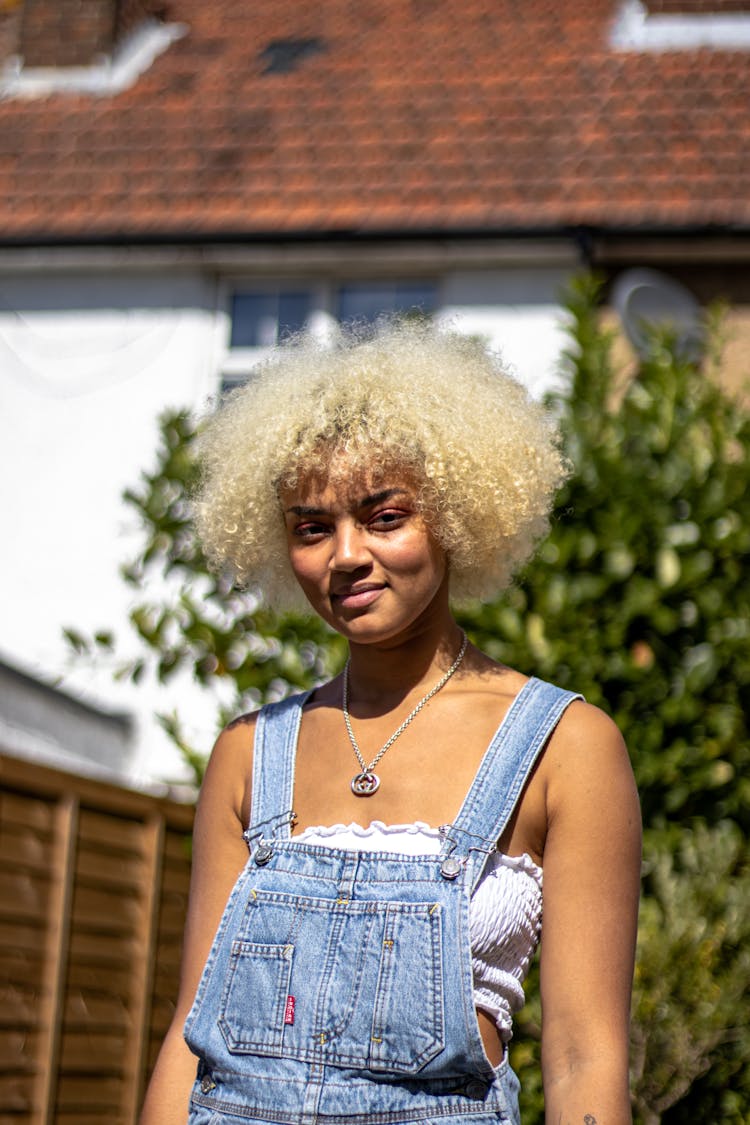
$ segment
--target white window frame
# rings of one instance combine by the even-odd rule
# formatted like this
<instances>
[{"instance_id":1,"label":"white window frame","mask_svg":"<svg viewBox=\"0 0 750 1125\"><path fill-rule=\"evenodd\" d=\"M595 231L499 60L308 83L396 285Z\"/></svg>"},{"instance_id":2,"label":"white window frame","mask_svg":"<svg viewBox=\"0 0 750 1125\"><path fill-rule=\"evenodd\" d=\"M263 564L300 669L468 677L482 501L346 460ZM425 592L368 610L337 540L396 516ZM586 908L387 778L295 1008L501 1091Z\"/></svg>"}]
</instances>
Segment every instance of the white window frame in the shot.
<instances>
[{"instance_id":1,"label":"white window frame","mask_svg":"<svg viewBox=\"0 0 750 1125\"><path fill-rule=\"evenodd\" d=\"M724 50L750 50L750 14L741 12L665 13L650 13L645 5L638 0L622 0L612 27L610 42L613 48L622 51L656 52L710 48Z\"/></svg>"}]
</instances>

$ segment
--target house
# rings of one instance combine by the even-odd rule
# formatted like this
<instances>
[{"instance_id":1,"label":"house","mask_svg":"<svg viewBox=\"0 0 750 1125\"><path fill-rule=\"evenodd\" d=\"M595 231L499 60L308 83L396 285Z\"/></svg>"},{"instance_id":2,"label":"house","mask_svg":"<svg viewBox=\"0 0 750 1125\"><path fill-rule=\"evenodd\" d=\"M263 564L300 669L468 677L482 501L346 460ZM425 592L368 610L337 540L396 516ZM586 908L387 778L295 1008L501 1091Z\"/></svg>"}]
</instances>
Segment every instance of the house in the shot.
<instances>
[{"instance_id":1,"label":"house","mask_svg":"<svg viewBox=\"0 0 750 1125\"><path fill-rule=\"evenodd\" d=\"M0 662L0 753L41 765L117 783L127 780L134 747L133 722L128 714L108 712L89 705L48 683L41 682L20 669Z\"/></svg>"},{"instance_id":2,"label":"house","mask_svg":"<svg viewBox=\"0 0 750 1125\"><path fill-rule=\"evenodd\" d=\"M0 4L0 454L3 460L2 654L44 674L66 672L67 688L147 713L161 697L154 688L114 688L105 673L68 668L62 625L88 630L122 625L129 597L116 572L138 538L119 496L153 460L157 415L168 406L205 407L221 386L245 377L266 347L290 329L391 309L423 308L496 345L536 394L554 379L561 342L559 287L581 265L594 265L614 279L630 269L650 267L701 304L720 295L732 303L730 371L750 338L750 5L729 0L597 0L584 4L482 0L274 1L120 0L7 0ZM166 774L178 768L146 720L134 772ZM185 683L173 702L210 726L210 707Z\"/></svg>"}]
</instances>

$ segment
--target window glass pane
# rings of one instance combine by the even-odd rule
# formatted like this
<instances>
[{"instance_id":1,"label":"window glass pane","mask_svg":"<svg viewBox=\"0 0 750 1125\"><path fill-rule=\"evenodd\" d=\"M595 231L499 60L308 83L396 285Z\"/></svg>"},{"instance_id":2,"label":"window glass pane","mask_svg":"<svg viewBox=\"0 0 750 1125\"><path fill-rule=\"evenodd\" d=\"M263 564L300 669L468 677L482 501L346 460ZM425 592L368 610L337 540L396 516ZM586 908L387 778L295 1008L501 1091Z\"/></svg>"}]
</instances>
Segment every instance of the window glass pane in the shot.
<instances>
[{"instance_id":1,"label":"window glass pane","mask_svg":"<svg viewBox=\"0 0 750 1125\"><path fill-rule=\"evenodd\" d=\"M360 283L340 286L338 293L337 317L340 321L359 320L371 321L376 319L379 314L390 308L392 296L392 287L385 284L374 284Z\"/></svg>"},{"instance_id":2,"label":"window glass pane","mask_svg":"<svg viewBox=\"0 0 750 1125\"><path fill-rule=\"evenodd\" d=\"M310 310L310 293L303 291L289 291L259 290L233 293L231 303L231 324L230 347L237 348L273 346L284 335L300 330L304 325Z\"/></svg>"},{"instance_id":3,"label":"window glass pane","mask_svg":"<svg viewBox=\"0 0 750 1125\"><path fill-rule=\"evenodd\" d=\"M282 291L279 296L277 337L282 338L287 335L298 332L303 329L309 315L311 302L309 292L300 291L296 292L290 291Z\"/></svg>"},{"instance_id":4,"label":"window glass pane","mask_svg":"<svg viewBox=\"0 0 750 1125\"><path fill-rule=\"evenodd\" d=\"M268 334L272 333L271 343L275 342L276 324L276 296L271 293L254 292L250 293L233 293L231 307L231 328L230 347L254 347L267 343Z\"/></svg>"},{"instance_id":5,"label":"window glass pane","mask_svg":"<svg viewBox=\"0 0 750 1125\"><path fill-rule=\"evenodd\" d=\"M435 285L424 282L366 282L364 283L351 283L341 286L338 291L337 310L338 319L342 321L354 320L373 322L381 315L397 312L419 311L426 313L434 309L436 300Z\"/></svg>"},{"instance_id":6,"label":"window glass pane","mask_svg":"<svg viewBox=\"0 0 750 1125\"><path fill-rule=\"evenodd\" d=\"M394 311L408 312L417 311L428 313L434 310L436 303L436 294L435 285L428 283L399 283L395 288Z\"/></svg>"}]
</instances>

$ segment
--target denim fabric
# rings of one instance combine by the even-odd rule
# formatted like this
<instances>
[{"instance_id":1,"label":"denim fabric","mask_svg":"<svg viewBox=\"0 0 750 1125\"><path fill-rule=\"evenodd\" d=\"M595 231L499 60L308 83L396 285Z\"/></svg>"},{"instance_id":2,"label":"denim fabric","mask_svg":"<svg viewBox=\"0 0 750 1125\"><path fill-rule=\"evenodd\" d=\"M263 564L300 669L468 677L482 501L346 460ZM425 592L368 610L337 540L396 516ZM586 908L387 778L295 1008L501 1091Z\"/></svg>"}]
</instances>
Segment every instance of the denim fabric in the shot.
<instances>
[{"instance_id":1,"label":"denim fabric","mask_svg":"<svg viewBox=\"0 0 750 1125\"><path fill-rule=\"evenodd\" d=\"M505 1059L494 1069L485 1055L475 1011L469 938L469 898L486 859L506 825L536 759L574 694L532 679L523 688L489 746L455 823L445 830L440 856L410 856L343 850L298 842L289 836L296 746L304 695L262 709L256 729L249 859L231 894L185 1026L185 1037L200 1063L191 1101L190 1125L362 1125L366 1122L399 1125L459 1122L474 1125L507 1122L518 1125L517 1080Z\"/></svg>"}]
</instances>

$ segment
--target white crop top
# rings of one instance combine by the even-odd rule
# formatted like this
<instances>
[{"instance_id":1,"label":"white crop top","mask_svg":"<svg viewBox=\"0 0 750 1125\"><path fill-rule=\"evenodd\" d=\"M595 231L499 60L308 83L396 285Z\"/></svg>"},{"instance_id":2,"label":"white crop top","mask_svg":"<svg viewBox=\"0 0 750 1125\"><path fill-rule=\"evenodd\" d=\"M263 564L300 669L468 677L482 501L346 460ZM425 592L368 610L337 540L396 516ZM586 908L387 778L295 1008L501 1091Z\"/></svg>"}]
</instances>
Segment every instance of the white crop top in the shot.
<instances>
[{"instance_id":1,"label":"white crop top","mask_svg":"<svg viewBox=\"0 0 750 1125\"><path fill-rule=\"evenodd\" d=\"M512 858L496 851L489 856L471 899L470 924L475 1005L493 1018L505 1042L511 1038L513 1015L522 1007L524 1000L522 984L540 936L542 909L542 870L527 854ZM316 845L413 855L439 854L441 844L439 831L422 822L406 825L389 825L374 820L367 829L357 824L307 828L295 839Z\"/></svg>"}]
</instances>

